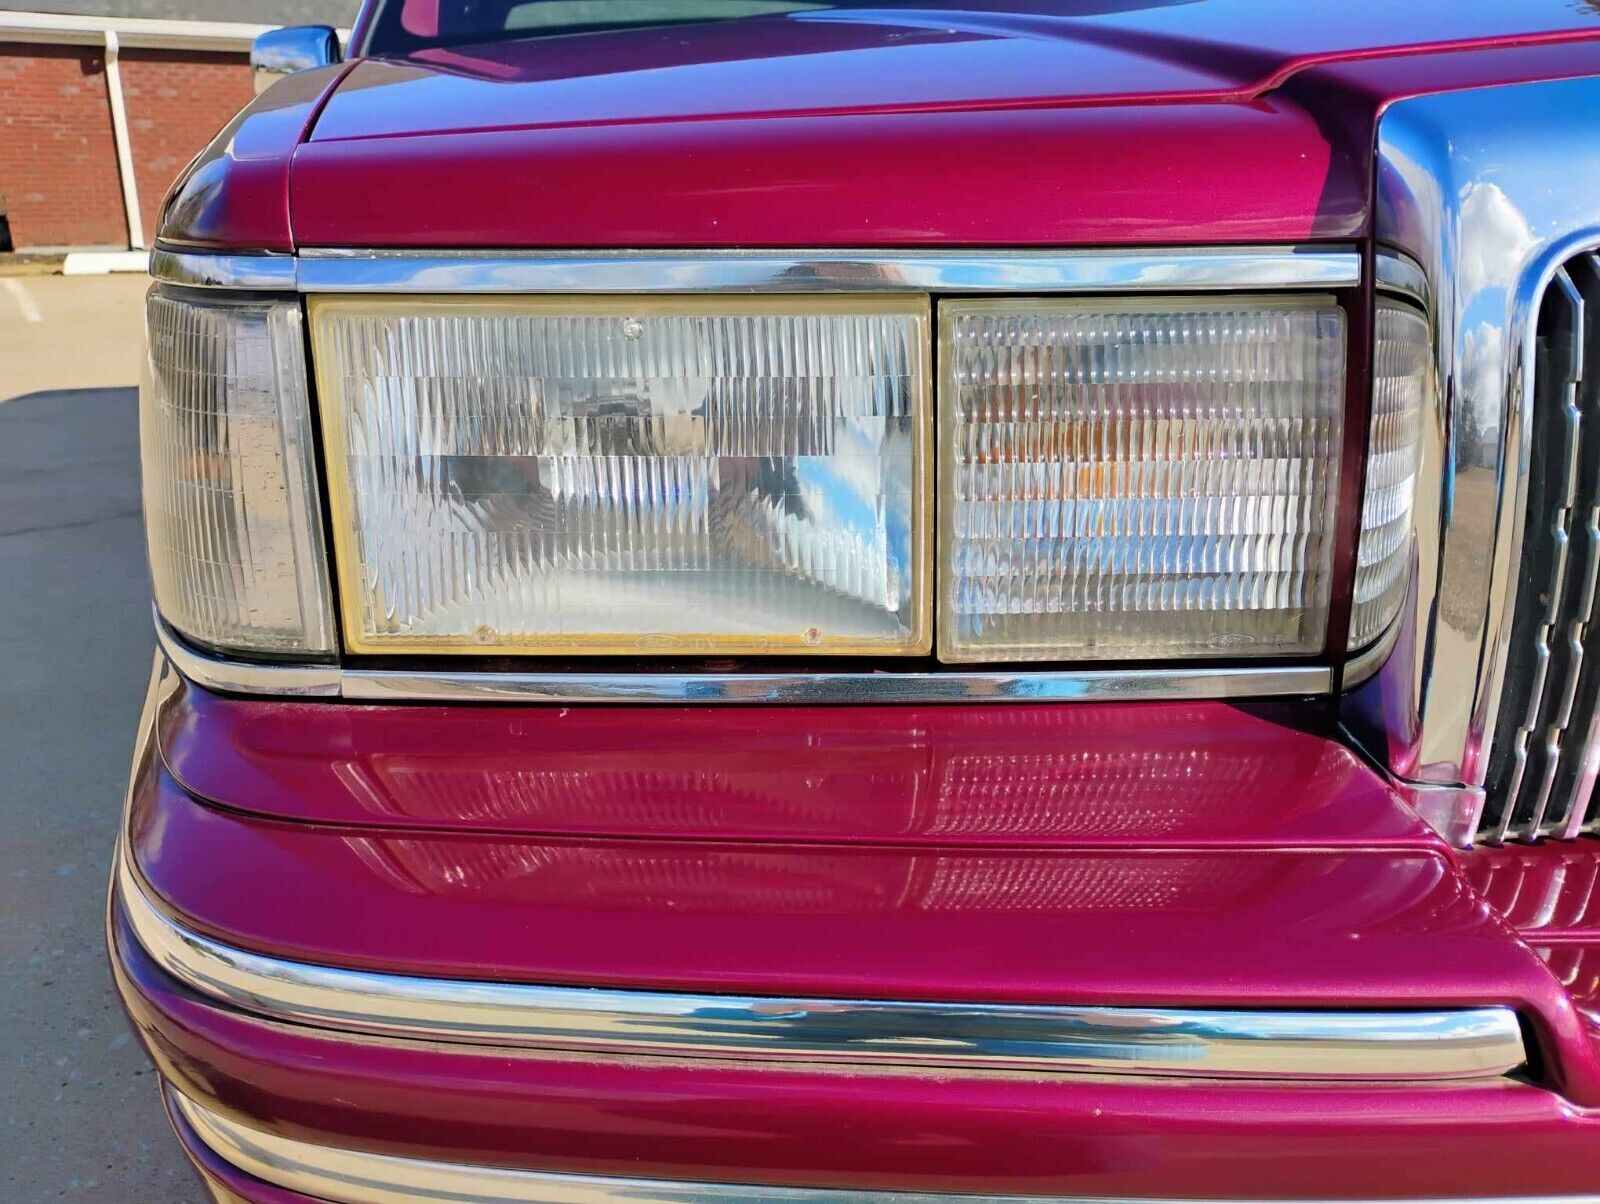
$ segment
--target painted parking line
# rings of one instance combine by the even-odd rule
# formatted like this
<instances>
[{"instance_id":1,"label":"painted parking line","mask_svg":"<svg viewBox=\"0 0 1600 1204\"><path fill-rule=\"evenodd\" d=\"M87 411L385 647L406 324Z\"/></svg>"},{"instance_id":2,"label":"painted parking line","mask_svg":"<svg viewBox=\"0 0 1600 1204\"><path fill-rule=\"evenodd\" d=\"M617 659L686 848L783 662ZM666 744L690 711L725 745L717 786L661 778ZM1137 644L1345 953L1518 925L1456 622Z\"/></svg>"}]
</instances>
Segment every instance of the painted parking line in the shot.
<instances>
[{"instance_id":1,"label":"painted parking line","mask_svg":"<svg viewBox=\"0 0 1600 1204\"><path fill-rule=\"evenodd\" d=\"M26 322L36 324L43 323L43 315L32 295L19 279L12 277L0 277L0 285L13 297Z\"/></svg>"}]
</instances>

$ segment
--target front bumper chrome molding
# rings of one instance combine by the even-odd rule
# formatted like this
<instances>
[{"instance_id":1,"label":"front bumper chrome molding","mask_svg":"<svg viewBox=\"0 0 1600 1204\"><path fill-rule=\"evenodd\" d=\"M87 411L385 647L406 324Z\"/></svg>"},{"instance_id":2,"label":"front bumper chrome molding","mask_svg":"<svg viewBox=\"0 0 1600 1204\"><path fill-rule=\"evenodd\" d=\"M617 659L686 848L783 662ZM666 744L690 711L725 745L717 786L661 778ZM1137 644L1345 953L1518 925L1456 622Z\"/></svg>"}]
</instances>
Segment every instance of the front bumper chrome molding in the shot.
<instances>
[{"instance_id":1,"label":"front bumper chrome molding","mask_svg":"<svg viewBox=\"0 0 1600 1204\"><path fill-rule=\"evenodd\" d=\"M1127 701L1324 696L1332 690L1332 669L1316 665L1039 671L713 673L709 672L520 672L364 669L324 665L245 662L190 647L157 613L154 626L162 653L184 677L204 688L222 693L306 699L329 698L373 702L410 702L560 704L784 704L805 705Z\"/></svg>"},{"instance_id":2,"label":"front bumper chrome molding","mask_svg":"<svg viewBox=\"0 0 1600 1204\"><path fill-rule=\"evenodd\" d=\"M418 1204L448 1200L466 1204L816 1204L1136 1204L1140 1202L1068 1197L950 1194L641 1179L568 1174L431 1161L314 1144L279 1136L225 1117L176 1092L169 1092L169 1102L178 1120L217 1158L257 1180L338 1204ZM1598 1204L1600 1196L1529 1197L1518 1200L1435 1201L1431 1204ZM1170 1199L1159 1204L1186 1204Z\"/></svg>"},{"instance_id":3,"label":"front bumper chrome molding","mask_svg":"<svg viewBox=\"0 0 1600 1204\"><path fill-rule=\"evenodd\" d=\"M940 1070L1089 1076L1107 1074L1284 1081L1413 1082L1491 1079L1514 1072L1527 1060L1518 1016L1505 1007L1399 1011L1315 1011L1012 1005L757 997L452 980L344 969L271 957L220 943L179 923L150 899L123 855L117 872L119 901L135 938L164 971L194 991L229 1006L274 1020L361 1035L599 1055L659 1056L843 1065L857 1071Z\"/></svg>"}]
</instances>

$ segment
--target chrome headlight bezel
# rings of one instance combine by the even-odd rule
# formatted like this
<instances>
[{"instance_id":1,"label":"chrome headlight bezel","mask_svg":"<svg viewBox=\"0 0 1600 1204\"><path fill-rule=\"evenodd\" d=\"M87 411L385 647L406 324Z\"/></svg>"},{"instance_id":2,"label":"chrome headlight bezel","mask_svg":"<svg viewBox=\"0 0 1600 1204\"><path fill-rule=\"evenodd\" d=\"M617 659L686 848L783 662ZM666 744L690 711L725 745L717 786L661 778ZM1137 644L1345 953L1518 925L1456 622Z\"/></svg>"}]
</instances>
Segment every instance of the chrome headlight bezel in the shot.
<instances>
[{"instance_id":1,"label":"chrome headlight bezel","mask_svg":"<svg viewBox=\"0 0 1600 1204\"><path fill-rule=\"evenodd\" d=\"M298 256L226 256L158 250L153 265L168 280L219 290L259 289L295 295L302 305L324 295L350 292L410 303L441 293L501 296L543 291L590 297L717 296L820 291L855 296L893 296L919 290L941 302L967 295L1052 298L1114 294L1148 298L1156 280L1163 294L1190 300L1254 294L1293 297L1323 291L1352 316L1360 314L1360 260L1352 247L1222 247L1189 251L907 253L809 252L571 252L458 255L441 252L311 252ZM1261 656L1255 663L1227 651L1156 661L940 661L930 654L922 664L816 662L817 688L796 691L791 672L782 685L754 686L787 666L756 654L718 662L696 653L646 653L610 687L595 695L617 699L696 695L690 684L698 671L716 681L708 699L735 701L739 675L751 675L752 697L873 698L875 677L893 698L1160 697L1248 696L1255 680L1264 695L1326 693L1337 677L1343 633L1338 600L1330 610L1328 645L1318 654ZM423 677L450 677L449 696L510 697L526 689L541 697L579 699L587 695L586 672L613 678L616 671L584 654L493 653L460 657L455 670L408 652L387 664L341 640L343 692L365 692L357 677L384 677L384 696L421 689ZM1338 516L1353 550L1356 497L1347 478ZM1362 441L1353 430L1342 447L1347 458ZM503 662L506 655L529 659L519 666ZM667 674L661 686L649 683L656 672ZM986 662L994 672L975 673Z\"/></svg>"}]
</instances>

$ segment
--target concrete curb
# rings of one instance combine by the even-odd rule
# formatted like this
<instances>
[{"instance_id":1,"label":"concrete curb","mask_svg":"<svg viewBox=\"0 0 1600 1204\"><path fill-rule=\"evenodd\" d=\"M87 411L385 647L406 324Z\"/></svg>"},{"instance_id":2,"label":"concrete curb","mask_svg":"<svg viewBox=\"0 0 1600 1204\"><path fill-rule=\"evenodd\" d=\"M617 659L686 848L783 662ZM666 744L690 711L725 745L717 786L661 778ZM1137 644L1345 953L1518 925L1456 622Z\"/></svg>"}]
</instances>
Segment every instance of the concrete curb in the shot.
<instances>
[{"instance_id":1,"label":"concrete curb","mask_svg":"<svg viewBox=\"0 0 1600 1204\"><path fill-rule=\"evenodd\" d=\"M61 268L63 276L101 275L119 272L149 272L149 253L144 251L125 251L121 252L73 252L66 255Z\"/></svg>"}]
</instances>

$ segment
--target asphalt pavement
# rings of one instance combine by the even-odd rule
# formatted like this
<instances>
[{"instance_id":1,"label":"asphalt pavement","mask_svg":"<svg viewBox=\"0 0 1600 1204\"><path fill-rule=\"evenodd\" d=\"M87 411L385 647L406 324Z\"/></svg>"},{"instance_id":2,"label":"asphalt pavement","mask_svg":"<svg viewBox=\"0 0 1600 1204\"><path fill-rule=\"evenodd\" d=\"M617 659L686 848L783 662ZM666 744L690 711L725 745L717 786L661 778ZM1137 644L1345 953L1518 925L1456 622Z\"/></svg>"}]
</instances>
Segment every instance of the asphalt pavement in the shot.
<instances>
[{"instance_id":1,"label":"asphalt pavement","mask_svg":"<svg viewBox=\"0 0 1600 1204\"><path fill-rule=\"evenodd\" d=\"M0 1080L5 1086L0 1142L0 1200L21 1204L83 1197L134 1204L198 1204L206 1197L166 1126L152 1071L117 1003L106 966L102 930L106 884L136 723L153 651L139 506L136 394L139 280L22 280L26 304L0 279L0 698L0 966ZM51 380L67 386L118 381L121 387L39 389Z\"/></svg>"}]
</instances>

